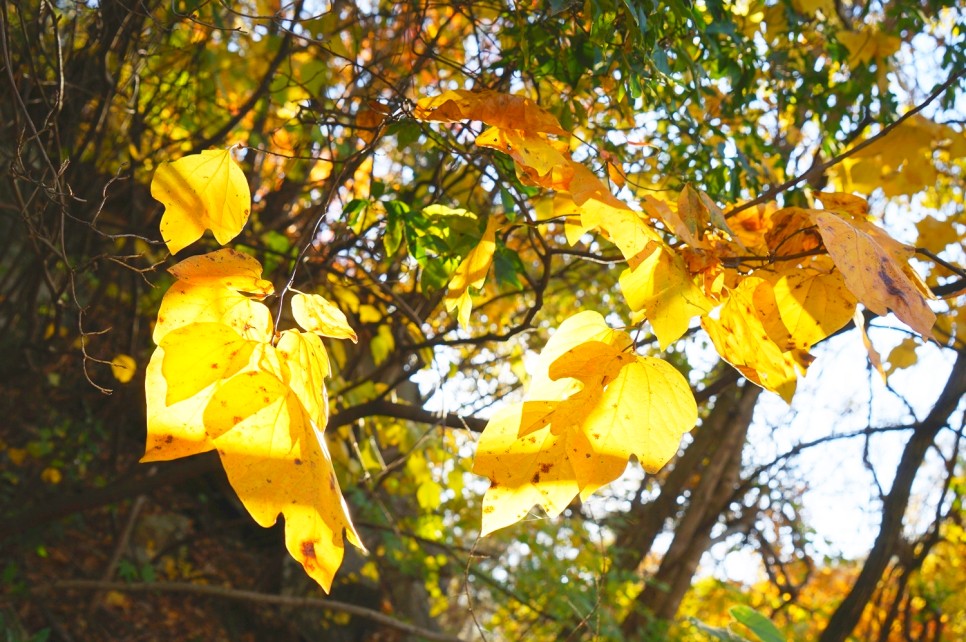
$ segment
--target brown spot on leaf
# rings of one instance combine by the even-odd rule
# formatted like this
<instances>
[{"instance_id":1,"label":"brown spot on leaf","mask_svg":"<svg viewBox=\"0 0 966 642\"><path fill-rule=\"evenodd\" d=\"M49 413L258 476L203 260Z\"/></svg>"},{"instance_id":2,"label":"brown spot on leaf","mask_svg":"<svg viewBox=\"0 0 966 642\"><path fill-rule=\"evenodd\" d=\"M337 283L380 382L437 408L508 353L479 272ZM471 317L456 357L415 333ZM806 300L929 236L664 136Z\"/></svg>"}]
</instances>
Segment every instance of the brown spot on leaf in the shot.
<instances>
[{"instance_id":1,"label":"brown spot on leaf","mask_svg":"<svg viewBox=\"0 0 966 642\"><path fill-rule=\"evenodd\" d=\"M164 443L168 444L172 443L174 440L174 436L169 434L164 437Z\"/></svg>"},{"instance_id":2,"label":"brown spot on leaf","mask_svg":"<svg viewBox=\"0 0 966 642\"><path fill-rule=\"evenodd\" d=\"M301 552L304 558L313 560L316 558L314 542L309 540L310 541L303 541L300 546Z\"/></svg>"},{"instance_id":3,"label":"brown spot on leaf","mask_svg":"<svg viewBox=\"0 0 966 642\"><path fill-rule=\"evenodd\" d=\"M536 472L532 477L530 481L531 481L532 484L536 484L540 482L541 477L539 472Z\"/></svg>"},{"instance_id":4,"label":"brown spot on leaf","mask_svg":"<svg viewBox=\"0 0 966 642\"><path fill-rule=\"evenodd\" d=\"M878 271L878 275L883 282L889 294L897 297L905 301L905 293L895 282L884 265L881 265Z\"/></svg>"},{"instance_id":5,"label":"brown spot on leaf","mask_svg":"<svg viewBox=\"0 0 966 642\"><path fill-rule=\"evenodd\" d=\"M549 463L545 463L540 465L540 471L545 474L550 472L554 465Z\"/></svg>"},{"instance_id":6,"label":"brown spot on leaf","mask_svg":"<svg viewBox=\"0 0 966 642\"><path fill-rule=\"evenodd\" d=\"M295 460L294 458L294 464L297 466L301 466L303 462L302 461L300 458L296 458Z\"/></svg>"}]
</instances>

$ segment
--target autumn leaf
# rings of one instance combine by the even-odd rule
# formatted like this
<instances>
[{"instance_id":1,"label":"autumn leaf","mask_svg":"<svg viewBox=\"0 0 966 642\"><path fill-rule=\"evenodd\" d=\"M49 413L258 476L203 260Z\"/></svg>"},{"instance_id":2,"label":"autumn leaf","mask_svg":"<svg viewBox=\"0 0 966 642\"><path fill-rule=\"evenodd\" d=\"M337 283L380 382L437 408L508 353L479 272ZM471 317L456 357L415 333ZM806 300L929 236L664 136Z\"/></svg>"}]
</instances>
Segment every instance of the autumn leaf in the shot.
<instances>
[{"instance_id":1,"label":"autumn leaf","mask_svg":"<svg viewBox=\"0 0 966 642\"><path fill-rule=\"evenodd\" d=\"M901 258L904 246L889 238L882 232L869 224L863 225L857 221L849 220L833 212L814 210L809 214L818 228L828 252L843 275L847 288L871 311L881 316L892 310L896 316L925 338L932 338L932 330L936 317L927 304L923 292L924 287L917 277L910 276L911 268Z\"/></svg>"},{"instance_id":2,"label":"autumn leaf","mask_svg":"<svg viewBox=\"0 0 966 642\"><path fill-rule=\"evenodd\" d=\"M451 311L456 310L459 323L461 327L465 328L469 327L469 319L472 308L472 299L469 292L470 288L478 289L482 287L493 260L496 247L495 236L497 225L495 217L491 216L488 221L486 228L479 242L462 261L451 278L444 301L447 309Z\"/></svg>"},{"instance_id":3,"label":"autumn leaf","mask_svg":"<svg viewBox=\"0 0 966 642\"><path fill-rule=\"evenodd\" d=\"M484 496L482 535L520 520L538 503L552 517L558 515L578 493L584 499L622 474L631 456L635 456L649 472L655 472L673 456L679 446L681 435L693 427L698 413L688 383L680 373L664 361L627 352L631 339L624 333L611 330L598 313L585 311L567 319L547 344L524 401L500 410L488 423L478 443L473 472L488 477L492 484Z\"/></svg>"},{"instance_id":4,"label":"autumn leaf","mask_svg":"<svg viewBox=\"0 0 966 642\"><path fill-rule=\"evenodd\" d=\"M479 135L476 139L476 145L499 150L510 156L515 162L521 181L527 184L560 189L568 187L572 174L567 143L556 144L541 134L525 131L492 127ZM554 177L553 173L556 168L558 176Z\"/></svg>"},{"instance_id":5,"label":"autumn leaf","mask_svg":"<svg viewBox=\"0 0 966 642\"><path fill-rule=\"evenodd\" d=\"M846 47L850 54L848 63L853 67L873 61L878 61L894 54L899 48L902 42L900 38L879 31L871 28L864 28L860 31L854 31L840 30L835 37Z\"/></svg>"},{"instance_id":6,"label":"autumn leaf","mask_svg":"<svg viewBox=\"0 0 966 642\"><path fill-rule=\"evenodd\" d=\"M890 374L896 370L908 368L916 364L918 360L918 356L916 350L919 344L915 339L910 338L906 338L893 348L890 352L887 358L888 365L887 374Z\"/></svg>"},{"instance_id":7,"label":"autumn leaf","mask_svg":"<svg viewBox=\"0 0 966 642\"><path fill-rule=\"evenodd\" d=\"M165 356L164 350L159 347L153 353L145 371L145 382L147 435L144 455L140 462L166 461L213 450L214 446L208 439L203 422L203 413L216 389L214 385L191 397L169 405L167 392L168 384L163 372Z\"/></svg>"},{"instance_id":8,"label":"autumn leaf","mask_svg":"<svg viewBox=\"0 0 966 642\"><path fill-rule=\"evenodd\" d=\"M193 396L213 384L230 377L247 367L258 343L244 338L229 326L217 323L194 323L169 332L158 346L166 352L162 372L168 384L165 404L170 405Z\"/></svg>"},{"instance_id":9,"label":"autumn leaf","mask_svg":"<svg viewBox=\"0 0 966 642\"><path fill-rule=\"evenodd\" d=\"M358 339L356 333L349 325L345 314L333 303L318 294L305 294L298 291L293 297L291 302L293 315L296 321L304 330L323 336L341 339L349 339L355 343Z\"/></svg>"},{"instance_id":10,"label":"autumn leaf","mask_svg":"<svg viewBox=\"0 0 966 642\"><path fill-rule=\"evenodd\" d=\"M598 229L615 245L629 262L639 261L654 243L663 243L662 239L643 219L641 213L635 211L622 204L615 204L591 198L583 202L579 207L581 214L581 224L584 230Z\"/></svg>"},{"instance_id":11,"label":"autumn leaf","mask_svg":"<svg viewBox=\"0 0 966 642\"><path fill-rule=\"evenodd\" d=\"M456 122L466 120L477 120L504 130L513 129L536 133L568 134L560 125L557 119L527 97L490 91L449 90L439 95L420 99L412 113L417 119L427 121Z\"/></svg>"},{"instance_id":12,"label":"autumn leaf","mask_svg":"<svg viewBox=\"0 0 966 642\"><path fill-rule=\"evenodd\" d=\"M797 384L796 364L805 361L805 357L782 349L771 337L764 325L757 309L774 297L772 285L760 277L749 276L743 279L735 290L731 291L725 303L711 314L702 317L701 324L711 339L719 355L730 363L752 382L781 396L786 402L790 403Z\"/></svg>"},{"instance_id":13,"label":"autumn leaf","mask_svg":"<svg viewBox=\"0 0 966 642\"><path fill-rule=\"evenodd\" d=\"M137 365L135 361L130 355L124 354L118 354L111 360L111 367L112 373L116 380L122 384L130 382L133 378L137 369Z\"/></svg>"},{"instance_id":14,"label":"autumn leaf","mask_svg":"<svg viewBox=\"0 0 966 642\"><path fill-rule=\"evenodd\" d=\"M787 344L778 346L785 349L796 348L807 351L815 344L842 328L851 320L855 309L856 299L848 289L841 272L836 269L828 257L819 256L803 266L796 266L780 273L773 286L778 315L788 334Z\"/></svg>"},{"instance_id":15,"label":"autumn leaf","mask_svg":"<svg viewBox=\"0 0 966 642\"><path fill-rule=\"evenodd\" d=\"M272 333L271 312L259 300L273 292L272 283L261 278L262 267L254 258L231 249L223 249L215 252L188 258L168 270L177 280L164 295L153 334L155 343L159 343L168 332L188 324L208 322L225 324L246 338L259 341L268 341Z\"/></svg>"},{"instance_id":16,"label":"autumn leaf","mask_svg":"<svg viewBox=\"0 0 966 642\"><path fill-rule=\"evenodd\" d=\"M251 204L251 195L244 173L232 158L230 150L206 150L169 163L162 163L155 172L151 185L151 195L166 206L160 224L161 234L171 253L175 254L201 237L206 229L211 229L217 241L224 245L240 233L249 217Z\"/></svg>"},{"instance_id":17,"label":"autumn leaf","mask_svg":"<svg viewBox=\"0 0 966 642\"><path fill-rule=\"evenodd\" d=\"M204 413L206 430L219 455L231 485L255 521L263 527L273 526L279 514L284 515L286 546L292 556L302 564L308 574L328 592L343 557L343 532L355 546L363 547L349 517L322 433L289 386L270 372L251 371L239 375L224 383L213 396Z\"/></svg>"},{"instance_id":18,"label":"autumn leaf","mask_svg":"<svg viewBox=\"0 0 966 642\"><path fill-rule=\"evenodd\" d=\"M692 319L710 311L714 304L694 282L680 255L661 243L656 244L653 251L635 267L624 271L620 276L620 287L632 311L643 311L645 318L650 322L663 350L686 333Z\"/></svg>"},{"instance_id":19,"label":"autumn leaf","mask_svg":"<svg viewBox=\"0 0 966 642\"><path fill-rule=\"evenodd\" d=\"M355 546L363 547L350 521L322 434L329 414L325 382L331 368L320 335L356 339L343 314L322 296L297 293L293 298L293 316L307 331L288 330L275 337L269 309L258 300L272 291L271 283L261 279L261 265L250 257L227 249L222 251L185 260L170 270L177 280L165 296L155 335L159 345L146 370L148 433L144 462L171 459L216 449L235 492L258 523L270 527L280 514L285 515L286 548L327 592L343 557L343 532Z\"/></svg>"}]
</instances>

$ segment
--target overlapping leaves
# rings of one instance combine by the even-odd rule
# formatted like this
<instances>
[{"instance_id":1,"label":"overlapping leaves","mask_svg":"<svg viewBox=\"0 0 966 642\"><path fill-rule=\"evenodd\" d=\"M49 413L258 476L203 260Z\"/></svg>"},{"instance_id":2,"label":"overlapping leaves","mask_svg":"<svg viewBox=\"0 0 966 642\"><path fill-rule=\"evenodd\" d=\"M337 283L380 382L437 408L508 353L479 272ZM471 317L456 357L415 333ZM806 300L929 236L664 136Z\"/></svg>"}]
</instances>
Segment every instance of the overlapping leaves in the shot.
<instances>
[{"instance_id":1,"label":"overlapping leaves","mask_svg":"<svg viewBox=\"0 0 966 642\"><path fill-rule=\"evenodd\" d=\"M640 211L616 198L593 172L570 158L567 135L554 118L529 100L487 92L456 91L421 100L414 113L419 119L440 121L479 120L490 126L477 137L476 145L501 150L513 159L520 182L555 190L553 219L565 219L567 240L574 243L594 231L617 247L628 263L618 280L635 322L647 320L663 349L681 337L699 320L719 354L751 381L791 401L798 377L814 359L807 351L852 320L858 301L877 314L893 313L927 339L936 318L925 301L931 294L908 264L913 250L895 241L866 218L866 201L847 194L819 194L826 209L764 207L745 210L731 221L707 195L687 185L673 202L647 196ZM681 433L694 425L692 394L667 363L634 355L626 335L609 330L596 313L582 312L562 323L541 356L540 370L522 402L500 410L490 421L480 441L475 470L492 481L484 502L483 533L519 521L536 503L555 516L578 494L585 496L619 476L631 454L653 471L673 456ZM670 414L663 418L655 409L658 396Z\"/></svg>"},{"instance_id":2,"label":"overlapping leaves","mask_svg":"<svg viewBox=\"0 0 966 642\"><path fill-rule=\"evenodd\" d=\"M682 434L693 427L697 418L696 404L684 376L663 360L635 355L628 334L610 329L598 313L586 310L565 320L547 343L523 402L502 408L488 423L479 442L473 471L492 481L483 501L483 535L520 520L538 503L550 516L557 516L578 494L584 499L622 474L632 455L650 472L656 472L676 453Z\"/></svg>"},{"instance_id":3,"label":"overlapping leaves","mask_svg":"<svg viewBox=\"0 0 966 642\"><path fill-rule=\"evenodd\" d=\"M302 329L285 330L276 336L270 311L261 300L273 293L273 284L261 278L262 266L253 258L229 248L183 260L169 270L176 280L163 298L153 337L158 346L147 367L146 386L148 430L145 461L167 460L216 449L234 490L256 522L265 527L273 525L281 513L285 517L286 549L324 589L328 591L344 554L343 533L354 545L362 547L344 502L323 435L329 412L324 380L329 373L329 361L320 337L357 338L339 309L319 295L298 293L293 296L293 316ZM168 226L172 239L189 239L199 223L176 220ZM230 239L237 234L245 218L230 210L224 219L235 222L222 231ZM208 192L219 193L232 188L217 182L231 181L230 172L210 177ZM176 194L184 188L160 171L163 183ZM199 161L188 156L186 166ZM228 210L241 205L228 203Z\"/></svg>"}]
</instances>

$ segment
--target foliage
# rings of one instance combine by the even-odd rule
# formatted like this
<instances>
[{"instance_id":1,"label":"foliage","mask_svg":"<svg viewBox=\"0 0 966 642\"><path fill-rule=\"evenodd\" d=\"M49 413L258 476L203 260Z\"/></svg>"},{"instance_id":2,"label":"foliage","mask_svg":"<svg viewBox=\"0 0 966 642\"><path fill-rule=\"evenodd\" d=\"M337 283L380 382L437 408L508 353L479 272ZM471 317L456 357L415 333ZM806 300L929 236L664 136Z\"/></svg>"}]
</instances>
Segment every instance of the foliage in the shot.
<instances>
[{"instance_id":1,"label":"foliage","mask_svg":"<svg viewBox=\"0 0 966 642\"><path fill-rule=\"evenodd\" d=\"M71 4L10 1L1 8L3 115L0 278L1 407L12 430L2 436L4 531L16 577L3 618L21 639L45 629L85 639L119 639L148 626L169 638L318 637L336 640L399 635L514 638L689 639L688 616L713 636L778 637L833 640L855 635L956 637L962 461L963 326L964 14L956 3L719 2L373 3L165 2ZM879 533L865 564L828 554L806 506L831 465L810 464L813 451L863 478ZM184 592L205 584L249 589L250 607L217 612L170 594L133 593L156 580ZM863 346L877 372L836 384L852 406L812 392L838 370L852 346ZM306 577L358 611L273 612L265 600L317 593ZM767 578L744 585L707 580L709 560L736 557ZM829 408L813 425L783 424L784 403L801 416ZM67 596L48 609L35 596L52 591ZM294 572L278 553L286 549L307 573ZM62 583L94 578L102 587Z\"/></svg>"}]
</instances>

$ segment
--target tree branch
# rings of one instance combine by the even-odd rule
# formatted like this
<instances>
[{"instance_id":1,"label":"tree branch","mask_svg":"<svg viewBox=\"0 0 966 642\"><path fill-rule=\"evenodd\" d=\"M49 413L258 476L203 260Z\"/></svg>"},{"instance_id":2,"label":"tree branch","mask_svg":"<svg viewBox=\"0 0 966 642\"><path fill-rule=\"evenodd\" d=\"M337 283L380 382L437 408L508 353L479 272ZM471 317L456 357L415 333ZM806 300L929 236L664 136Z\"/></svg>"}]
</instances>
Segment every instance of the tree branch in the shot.
<instances>
[{"instance_id":1,"label":"tree branch","mask_svg":"<svg viewBox=\"0 0 966 642\"><path fill-rule=\"evenodd\" d=\"M332 429L347 425L364 418L374 416L382 416L411 421L431 425L439 425L451 428L464 429L474 432L482 432L488 420L476 417L464 416L453 413L440 414L417 406L391 402L384 399L375 399L340 411L330 417L327 428Z\"/></svg>"},{"instance_id":2,"label":"tree branch","mask_svg":"<svg viewBox=\"0 0 966 642\"><path fill-rule=\"evenodd\" d=\"M238 601L301 608L309 608L355 615L383 625L427 640L443 642L461 642L461 638L415 626L371 609L353 604L327 599L270 594L218 586L176 582L132 583L89 580L62 580L35 588L32 592L49 592L68 589L132 592L155 592L178 593L208 596Z\"/></svg>"},{"instance_id":3,"label":"tree branch","mask_svg":"<svg viewBox=\"0 0 966 642\"><path fill-rule=\"evenodd\" d=\"M861 142L818 166L812 166L797 176L775 187L769 189L756 198L733 208L725 216L727 218L751 207L773 200L775 196L793 187L817 173L822 173L851 156L881 139L908 119L919 113L951 87L954 83L966 74L966 69L961 69L952 74L921 103L908 111L871 137Z\"/></svg>"},{"instance_id":4,"label":"tree branch","mask_svg":"<svg viewBox=\"0 0 966 642\"><path fill-rule=\"evenodd\" d=\"M925 419L916 425L916 430L905 446L891 490L884 500L880 529L872 549L852 589L830 618L820 638L820 642L843 642L856 626L893 554L902 535L903 519L910 498L911 488L927 452L938 434L948 423L950 415L955 411L966 391L966 350L959 353L945 386L932 410Z\"/></svg>"}]
</instances>

